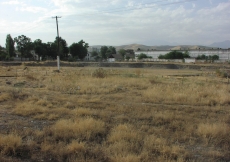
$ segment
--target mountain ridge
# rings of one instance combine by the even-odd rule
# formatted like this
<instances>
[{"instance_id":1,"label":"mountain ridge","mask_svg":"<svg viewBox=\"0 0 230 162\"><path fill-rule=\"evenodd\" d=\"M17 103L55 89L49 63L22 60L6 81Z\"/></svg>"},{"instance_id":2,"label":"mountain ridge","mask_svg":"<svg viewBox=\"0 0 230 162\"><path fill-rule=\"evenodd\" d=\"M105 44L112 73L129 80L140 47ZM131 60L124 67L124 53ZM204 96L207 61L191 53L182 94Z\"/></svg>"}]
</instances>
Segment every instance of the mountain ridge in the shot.
<instances>
[{"instance_id":1,"label":"mountain ridge","mask_svg":"<svg viewBox=\"0 0 230 162\"><path fill-rule=\"evenodd\" d=\"M230 40L224 40L226 41L219 42L215 42L209 45L212 47L217 47L221 48L226 49L230 48Z\"/></svg>"}]
</instances>

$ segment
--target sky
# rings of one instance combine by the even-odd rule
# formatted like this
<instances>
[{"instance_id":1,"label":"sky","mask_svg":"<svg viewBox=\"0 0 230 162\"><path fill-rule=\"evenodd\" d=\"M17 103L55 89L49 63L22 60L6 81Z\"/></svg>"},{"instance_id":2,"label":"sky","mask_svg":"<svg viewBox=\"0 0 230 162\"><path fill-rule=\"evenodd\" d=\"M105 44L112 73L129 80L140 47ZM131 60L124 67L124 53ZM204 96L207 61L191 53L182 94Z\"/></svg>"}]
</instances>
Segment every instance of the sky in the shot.
<instances>
[{"instance_id":1,"label":"sky","mask_svg":"<svg viewBox=\"0 0 230 162\"><path fill-rule=\"evenodd\" d=\"M4 47L7 34L10 34L12 38L18 37L20 35L24 35L28 37L33 41L37 39L41 39L45 43L54 41L57 35L56 20L51 17L60 16L58 20L60 38L61 37L66 40L69 45L82 39L90 45L110 45L114 46L131 44L158 45L209 45L214 42L230 40L230 0L0 0L0 45Z\"/></svg>"}]
</instances>

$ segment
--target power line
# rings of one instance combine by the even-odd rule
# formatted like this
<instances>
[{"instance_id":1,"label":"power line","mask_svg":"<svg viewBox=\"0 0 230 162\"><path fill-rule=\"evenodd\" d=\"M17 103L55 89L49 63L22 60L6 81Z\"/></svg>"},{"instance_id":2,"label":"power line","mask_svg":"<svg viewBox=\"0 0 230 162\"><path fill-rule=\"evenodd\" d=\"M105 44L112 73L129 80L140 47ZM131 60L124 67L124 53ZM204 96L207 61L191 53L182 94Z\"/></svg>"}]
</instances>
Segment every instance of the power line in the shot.
<instances>
[{"instance_id":1,"label":"power line","mask_svg":"<svg viewBox=\"0 0 230 162\"><path fill-rule=\"evenodd\" d=\"M84 15L85 16L89 16L97 14L104 14L115 13L122 12L131 11L144 9L149 8L156 8L160 6L166 6L178 4L189 3L187 2L198 1L196 0L186 0L182 1L168 3L160 4L156 6L155 5L153 6L147 6L141 7L135 6L132 8L128 9L125 7L113 9L110 10L98 11L94 13L84 14L77 14L73 16L80 16ZM146 3L141 5L154 4L152 1L151 3ZM157 1L154 3L158 2L157 3L162 1ZM134 7L138 7L139 8L134 8Z\"/></svg>"},{"instance_id":2,"label":"power line","mask_svg":"<svg viewBox=\"0 0 230 162\"><path fill-rule=\"evenodd\" d=\"M136 5L131 8L127 9L127 7L123 7L107 10L98 11L94 13L84 14L77 14L73 16L83 16L81 15L87 16L91 16L97 14L97 15L102 14L108 14L113 13L124 12L138 10L149 8L156 8L160 6L166 6L178 4L189 3L187 2L198 1L196 0L186 0L175 2L160 4L158 4L156 7L154 4L162 2L164 2L160 0L155 0L157 1L142 4L141 3L142 7L138 7L138 5ZM11 33L15 34L20 33L32 30L39 27L41 22L46 20L43 20L25 29L14 32ZM62 18L57 16L55 17L51 17L54 18ZM144 6L146 5L153 5L155 6ZM69 19L64 19L67 20L71 20Z\"/></svg>"}]
</instances>

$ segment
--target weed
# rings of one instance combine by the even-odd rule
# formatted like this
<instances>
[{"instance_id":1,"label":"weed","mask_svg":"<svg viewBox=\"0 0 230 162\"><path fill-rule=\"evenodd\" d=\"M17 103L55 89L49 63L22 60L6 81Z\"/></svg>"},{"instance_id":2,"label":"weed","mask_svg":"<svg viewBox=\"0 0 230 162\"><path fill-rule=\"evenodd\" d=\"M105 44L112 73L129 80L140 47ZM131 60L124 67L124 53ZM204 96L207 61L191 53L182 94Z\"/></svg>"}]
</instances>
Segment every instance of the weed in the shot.
<instances>
[{"instance_id":1,"label":"weed","mask_svg":"<svg viewBox=\"0 0 230 162\"><path fill-rule=\"evenodd\" d=\"M57 121L57 123L51 127L51 132L52 130L53 135L56 139L67 140L67 141L71 139L88 140L92 140L96 138L99 134L104 134L105 132L105 126L104 122L90 118L83 119L79 118L81 119L71 120L61 120Z\"/></svg>"},{"instance_id":2,"label":"weed","mask_svg":"<svg viewBox=\"0 0 230 162\"><path fill-rule=\"evenodd\" d=\"M105 78L107 75L106 71L102 68L98 68L100 69L95 70L92 74L93 77L100 78Z\"/></svg>"},{"instance_id":3,"label":"weed","mask_svg":"<svg viewBox=\"0 0 230 162\"><path fill-rule=\"evenodd\" d=\"M107 76L102 78L91 75L98 69L93 67L86 68L70 67L62 67L60 73L53 73L54 67L44 67L30 67L29 73L39 79L39 84L47 86L41 89L34 87L37 82L31 78L27 79L22 68L17 71L18 78L7 79L13 84L6 84L5 78L0 78L0 99L1 104L0 113L0 161L45 161L49 160L54 161L122 161L127 162L134 161L175 161L179 162L192 161L229 161L230 139L228 133L230 120L229 116L230 90L227 80L216 76L210 70L208 75L193 75L187 78L185 74L196 74L201 72L194 70L125 69L121 68L103 69ZM12 71L0 70L2 76ZM183 84L178 75L184 76ZM166 75L171 77L163 77Z\"/></svg>"},{"instance_id":4,"label":"weed","mask_svg":"<svg viewBox=\"0 0 230 162\"><path fill-rule=\"evenodd\" d=\"M6 135L0 134L0 150L1 154L6 155L12 155L12 154L14 155L17 148L18 148L22 145L22 141L21 137L20 137L17 135L12 134Z\"/></svg>"}]
</instances>

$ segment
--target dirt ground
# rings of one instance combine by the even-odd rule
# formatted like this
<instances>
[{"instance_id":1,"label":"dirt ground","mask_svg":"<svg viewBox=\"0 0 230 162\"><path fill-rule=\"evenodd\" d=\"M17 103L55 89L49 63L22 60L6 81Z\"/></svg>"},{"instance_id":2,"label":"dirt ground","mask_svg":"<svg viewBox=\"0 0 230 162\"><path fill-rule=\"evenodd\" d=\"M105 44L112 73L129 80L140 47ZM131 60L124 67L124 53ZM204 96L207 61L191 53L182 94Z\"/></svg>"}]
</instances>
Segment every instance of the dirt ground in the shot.
<instances>
[{"instance_id":1,"label":"dirt ground","mask_svg":"<svg viewBox=\"0 0 230 162\"><path fill-rule=\"evenodd\" d=\"M230 90L225 92L228 96L219 102L215 100L211 99L212 95L199 93L206 101L199 101L196 97L197 103L176 96L172 100L166 101L163 96L158 101L148 97L147 91L151 92L148 88L157 88L163 85L180 87L192 85L195 79L197 87L205 87L207 83L211 87L230 86L228 78L222 76L229 72L230 65L220 66L215 69L166 69L138 68L132 69L128 68L106 67L102 68L108 73L107 78L94 80L99 88L95 90L93 88L95 85L90 82L93 72L99 67L62 67L60 72L55 71L57 67L33 66L22 66L1 66L0 75L0 136L6 136L10 134L16 134L23 142L19 145L1 145L4 138L0 138L0 161L6 162L45 161L150 161L230 161L230 140L225 133L220 130L220 139L216 134L212 132L205 134L198 129L203 124L212 123L220 123L225 124L228 130L230 125L229 110L230 101L226 98L230 97ZM67 139L55 135L53 127L60 120L65 119L78 120L91 118L104 123L104 130L94 136L88 138L80 136ZM138 150L135 146L136 151L130 150L129 155L112 154L116 151L115 145L120 141L113 142L110 138L117 126L126 124L132 128L134 132L138 132L138 137L129 136L129 138L136 138L141 142L133 143L138 145ZM85 143L84 153L80 152L68 153L56 149L62 147L67 148L73 139L78 140ZM152 135L156 135L158 139L166 140L163 147L158 150L160 146L152 147L148 146L144 141ZM36 106L41 110L34 112L20 108L26 108L26 104ZM77 111L77 115L73 117L74 112ZM126 143L132 143L125 138ZM169 151L178 146L174 151ZM116 77L121 79L116 81ZM81 80L85 78L85 83ZM217 72L218 68L222 71ZM146 83L142 84L143 79ZM47 146L43 145L47 142Z\"/></svg>"}]
</instances>

